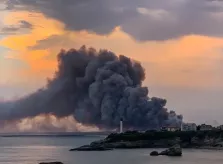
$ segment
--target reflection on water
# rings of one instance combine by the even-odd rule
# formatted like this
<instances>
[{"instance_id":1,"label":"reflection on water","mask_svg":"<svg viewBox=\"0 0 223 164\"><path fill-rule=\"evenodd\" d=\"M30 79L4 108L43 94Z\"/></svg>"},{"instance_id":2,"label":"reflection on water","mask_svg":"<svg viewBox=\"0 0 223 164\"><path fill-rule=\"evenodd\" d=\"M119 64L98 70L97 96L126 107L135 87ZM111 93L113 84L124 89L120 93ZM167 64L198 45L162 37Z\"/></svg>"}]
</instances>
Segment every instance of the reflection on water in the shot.
<instances>
[{"instance_id":1,"label":"reflection on water","mask_svg":"<svg viewBox=\"0 0 223 164\"><path fill-rule=\"evenodd\" d=\"M80 146L87 143L99 138L91 137L93 138L85 137L56 137L58 138L52 137L53 138L47 137L3 137L1 138L0 139L0 164L16 164L14 163L21 164L25 164L35 164L42 161L51 161L58 160L62 161L65 156L68 161L72 156L68 150L73 147Z\"/></svg>"},{"instance_id":2,"label":"reflection on water","mask_svg":"<svg viewBox=\"0 0 223 164\"><path fill-rule=\"evenodd\" d=\"M37 164L43 161L61 161L67 164L132 164L195 164L199 163L206 164L222 164L223 158L223 151L201 150L183 150L183 157L168 157L164 156L154 157L150 157L149 153L153 150L149 149L125 150L120 150L101 152L69 152L69 149L74 147L83 145L101 138L89 137L36 137L11 137L7 138L3 137L4 138L0 138L0 164Z\"/></svg>"}]
</instances>

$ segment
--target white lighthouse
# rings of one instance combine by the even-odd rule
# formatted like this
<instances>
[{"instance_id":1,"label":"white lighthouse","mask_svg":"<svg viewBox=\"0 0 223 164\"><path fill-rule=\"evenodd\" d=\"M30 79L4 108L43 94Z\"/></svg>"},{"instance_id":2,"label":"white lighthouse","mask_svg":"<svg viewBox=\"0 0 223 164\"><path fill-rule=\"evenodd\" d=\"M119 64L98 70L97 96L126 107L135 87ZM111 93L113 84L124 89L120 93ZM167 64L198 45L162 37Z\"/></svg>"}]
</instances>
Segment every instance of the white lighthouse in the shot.
<instances>
[{"instance_id":1,"label":"white lighthouse","mask_svg":"<svg viewBox=\"0 0 223 164\"><path fill-rule=\"evenodd\" d=\"M123 133L123 119L121 117L120 122L120 133Z\"/></svg>"}]
</instances>

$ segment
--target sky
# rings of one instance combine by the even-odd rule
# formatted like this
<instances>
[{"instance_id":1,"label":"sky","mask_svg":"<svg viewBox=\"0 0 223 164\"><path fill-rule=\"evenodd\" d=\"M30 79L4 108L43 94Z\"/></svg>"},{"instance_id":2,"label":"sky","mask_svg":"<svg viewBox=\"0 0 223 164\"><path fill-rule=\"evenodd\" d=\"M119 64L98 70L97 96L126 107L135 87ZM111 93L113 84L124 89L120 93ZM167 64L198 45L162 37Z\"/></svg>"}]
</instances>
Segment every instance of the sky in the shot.
<instances>
[{"instance_id":1,"label":"sky","mask_svg":"<svg viewBox=\"0 0 223 164\"><path fill-rule=\"evenodd\" d=\"M183 115L185 121L200 123L211 123L215 120L222 124L223 110L223 67L222 63L223 59L223 1L219 0L31 0L0 0L0 100L14 99L28 94L45 85L48 77L52 77L57 67L57 60L56 56L61 49L78 48L84 45L98 49L107 49L119 54L125 55L141 62L145 69L146 73L146 79L143 84L149 88L149 95L161 97L167 99L167 107L174 110L179 114Z\"/></svg>"}]
</instances>

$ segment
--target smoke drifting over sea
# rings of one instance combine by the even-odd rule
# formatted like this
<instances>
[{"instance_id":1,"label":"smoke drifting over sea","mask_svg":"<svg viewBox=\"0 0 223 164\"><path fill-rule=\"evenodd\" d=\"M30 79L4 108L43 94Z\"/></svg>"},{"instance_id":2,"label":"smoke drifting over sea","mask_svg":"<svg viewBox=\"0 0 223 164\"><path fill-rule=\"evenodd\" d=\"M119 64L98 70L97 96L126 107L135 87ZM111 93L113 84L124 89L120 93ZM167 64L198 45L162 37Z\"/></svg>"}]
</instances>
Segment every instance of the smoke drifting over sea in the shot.
<instances>
[{"instance_id":1,"label":"smoke drifting over sea","mask_svg":"<svg viewBox=\"0 0 223 164\"><path fill-rule=\"evenodd\" d=\"M111 129L116 128L119 124L120 118L123 118L124 122L126 128L141 129L156 129L166 125L177 125L179 126L182 121L182 116L177 114L173 111L168 112L168 111L165 107L166 103L165 99L148 96L148 88L142 86L142 83L145 78L145 72L140 63L122 55L118 56L113 53L106 50L97 51L92 48L87 49L84 45L79 50L73 49L66 51L62 50L58 55L58 69L52 79L48 80L47 86L25 97L13 102L6 102L0 103L0 121L14 121L29 117L35 117L41 115L53 115L59 118L63 118L71 116L78 122L84 125L96 126L105 129Z\"/></svg>"}]
</instances>

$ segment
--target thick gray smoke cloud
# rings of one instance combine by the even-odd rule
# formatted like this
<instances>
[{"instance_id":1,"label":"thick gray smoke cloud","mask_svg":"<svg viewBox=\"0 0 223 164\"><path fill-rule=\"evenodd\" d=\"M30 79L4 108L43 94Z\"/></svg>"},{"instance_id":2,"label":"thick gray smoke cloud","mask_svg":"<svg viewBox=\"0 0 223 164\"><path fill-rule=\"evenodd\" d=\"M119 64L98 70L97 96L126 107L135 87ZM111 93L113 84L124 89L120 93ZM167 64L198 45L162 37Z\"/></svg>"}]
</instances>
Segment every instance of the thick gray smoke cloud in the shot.
<instances>
[{"instance_id":1,"label":"thick gray smoke cloud","mask_svg":"<svg viewBox=\"0 0 223 164\"><path fill-rule=\"evenodd\" d=\"M168 112L166 108L165 109L166 100L154 97L148 97L148 87L142 87L142 82L145 78L145 72L140 63L122 55L118 56L111 52L105 50L101 50L98 52L92 48L88 49L84 46L78 50L74 49L67 51L62 50L58 55L58 69L53 78L49 80L47 86L28 96L14 102L4 103L0 104L0 120L15 120L27 117L31 117L43 114L52 114L58 117L63 117L71 115L79 122L88 125L95 125L101 128L116 128L119 124L120 118L124 119L125 126L129 128L144 129L151 129L158 128L164 125L179 125L182 120L182 116L178 115L173 111Z\"/></svg>"}]
</instances>

